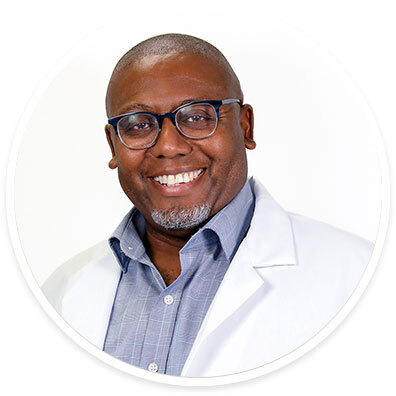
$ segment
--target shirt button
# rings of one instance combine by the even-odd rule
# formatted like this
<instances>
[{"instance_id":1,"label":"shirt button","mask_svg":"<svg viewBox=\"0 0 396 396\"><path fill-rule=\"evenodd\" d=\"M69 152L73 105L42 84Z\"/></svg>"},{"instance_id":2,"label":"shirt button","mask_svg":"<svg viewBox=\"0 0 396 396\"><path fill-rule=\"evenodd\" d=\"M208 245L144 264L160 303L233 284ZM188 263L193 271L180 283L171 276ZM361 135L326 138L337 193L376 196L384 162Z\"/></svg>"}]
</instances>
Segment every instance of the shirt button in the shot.
<instances>
[{"instance_id":1,"label":"shirt button","mask_svg":"<svg viewBox=\"0 0 396 396\"><path fill-rule=\"evenodd\" d=\"M158 370L158 365L155 363L150 363L148 366L148 370L152 372L157 372Z\"/></svg>"},{"instance_id":2,"label":"shirt button","mask_svg":"<svg viewBox=\"0 0 396 396\"><path fill-rule=\"evenodd\" d=\"M164 303L168 305L171 305L174 301L173 297L170 295L168 295L164 297Z\"/></svg>"}]
</instances>

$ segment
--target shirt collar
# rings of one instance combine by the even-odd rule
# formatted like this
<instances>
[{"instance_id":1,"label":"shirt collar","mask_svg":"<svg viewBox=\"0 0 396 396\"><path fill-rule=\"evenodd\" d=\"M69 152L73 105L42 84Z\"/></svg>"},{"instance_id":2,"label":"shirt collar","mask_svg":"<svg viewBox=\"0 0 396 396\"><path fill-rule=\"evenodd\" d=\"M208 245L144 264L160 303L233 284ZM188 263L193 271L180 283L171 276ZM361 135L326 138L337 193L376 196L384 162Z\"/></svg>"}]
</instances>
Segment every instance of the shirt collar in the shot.
<instances>
[{"instance_id":1,"label":"shirt collar","mask_svg":"<svg viewBox=\"0 0 396 396\"><path fill-rule=\"evenodd\" d=\"M254 210L254 196L252 190L248 181L241 190L227 205L214 216L201 228L194 234L180 252L185 252L195 250L195 241L203 235L206 230L210 230L216 234L227 258L230 263L236 252L250 225Z\"/></svg>"},{"instance_id":2,"label":"shirt collar","mask_svg":"<svg viewBox=\"0 0 396 396\"><path fill-rule=\"evenodd\" d=\"M146 253L142 240L145 229L145 222L143 217L137 209L134 206L126 215L111 236L110 235L109 242L110 246L113 251L122 270L126 272L131 259L150 265L152 264Z\"/></svg>"}]
</instances>

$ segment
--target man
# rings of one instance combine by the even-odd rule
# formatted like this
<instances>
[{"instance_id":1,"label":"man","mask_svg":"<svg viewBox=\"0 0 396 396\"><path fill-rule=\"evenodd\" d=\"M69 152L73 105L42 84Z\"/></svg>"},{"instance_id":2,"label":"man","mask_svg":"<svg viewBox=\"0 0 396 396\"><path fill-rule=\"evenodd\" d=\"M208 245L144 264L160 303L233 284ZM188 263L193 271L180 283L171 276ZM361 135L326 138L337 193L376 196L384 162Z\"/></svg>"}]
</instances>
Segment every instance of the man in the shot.
<instances>
[{"instance_id":1,"label":"man","mask_svg":"<svg viewBox=\"0 0 396 396\"><path fill-rule=\"evenodd\" d=\"M283 211L256 179L247 180L246 149L254 149L252 107L245 103L238 79L228 62L217 49L205 41L187 35L169 34L151 38L137 45L120 59L110 79L106 100L109 121L105 128L111 152L110 168L117 169L121 187L134 206L107 242L96 246L72 259L53 274L43 287L45 294L65 320L84 337L108 353L126 362L151 371L173 375L208 376L231 374L261 366L286 354L306 342L330 321L352 294L370 257L372 246L367 242L326 225Z\"/></svg>"}]
</instances>

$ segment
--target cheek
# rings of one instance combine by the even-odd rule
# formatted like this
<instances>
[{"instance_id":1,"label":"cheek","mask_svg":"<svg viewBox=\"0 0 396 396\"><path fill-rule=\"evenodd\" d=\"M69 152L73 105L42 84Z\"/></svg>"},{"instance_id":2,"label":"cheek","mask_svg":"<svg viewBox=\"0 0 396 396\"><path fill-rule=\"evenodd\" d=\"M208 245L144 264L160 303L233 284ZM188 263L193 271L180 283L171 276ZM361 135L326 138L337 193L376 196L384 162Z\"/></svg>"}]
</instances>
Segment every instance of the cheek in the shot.
<instances>
[{"instance_id":1,"label":"cheek","mask_svg":"<svg viewBox=\"0 0 396 396\"><path fill-rule=\"evenodd\" d=\"M139 157L139 153L120 151L117 156L118 177L120 182L121 186L130 199L132 194L133 195L138 191L142 191L142 181L139 170L138 172L141 161Z\"/></svg>"},{"instance_id":2,"label":"cheek","mask_svg":"<svg viewBox=\"0 0 396 396\"><path fill-rule=\"evenodd\" d=\"M209 146L216 165L216 170L220 169L226 177L239 178L245 173L246 163L246 154L242 132L235 130L233 131L228 131L224 132L224 135L213 141ZM227 136L223 136L229 132Z\"/></svg>"}]
</instances>

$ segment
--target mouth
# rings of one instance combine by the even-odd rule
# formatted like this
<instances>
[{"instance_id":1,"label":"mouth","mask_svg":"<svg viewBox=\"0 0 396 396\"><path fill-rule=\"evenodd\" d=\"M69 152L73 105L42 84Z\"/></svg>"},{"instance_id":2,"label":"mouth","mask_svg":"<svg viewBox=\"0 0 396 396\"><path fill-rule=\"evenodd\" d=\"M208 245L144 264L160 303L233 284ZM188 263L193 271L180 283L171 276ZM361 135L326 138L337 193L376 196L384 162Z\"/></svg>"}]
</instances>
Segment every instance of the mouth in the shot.
<instances>
[{"instance_id":1,"label":"mouth","mask_svg":"<svg viewBox=\"0 0 396 396\"><path fill-rule=\"evenodd\" d=\"M207 178L203 177L206 175L206 168L198 168L194 169L190 169L187 171L171 174L164 174L150 177L149 180L151 181L150 185L154 188L158 197L183 197L200 195L202 192L202 187L206 186L205 181L208 182Z\"/></svg>"},{"instance_id":2,"label":"mouth","mask_svg":"<svg viewBox=\"0 0 396 396\"><path fill-rule=\"evenodd\" d=\"M164 186L171 187L179 186L183 184L187 184L192 182L200 176L204 170L203 168L187 172L178 173L178 174L161 175L153 177L153 180Z\"/></svg>"}]
</instances>

